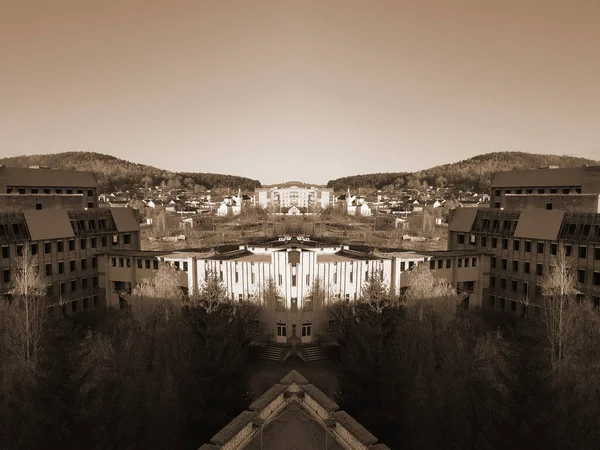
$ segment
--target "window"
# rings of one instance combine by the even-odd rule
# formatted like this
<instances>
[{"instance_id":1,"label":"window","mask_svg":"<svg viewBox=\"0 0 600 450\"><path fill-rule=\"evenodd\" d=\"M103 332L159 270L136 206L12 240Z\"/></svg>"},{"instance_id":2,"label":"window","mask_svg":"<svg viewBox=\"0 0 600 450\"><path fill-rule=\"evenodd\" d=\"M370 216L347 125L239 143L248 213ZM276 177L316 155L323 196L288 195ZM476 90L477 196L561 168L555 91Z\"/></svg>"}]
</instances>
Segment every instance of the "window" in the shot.
<instances>
[{"instance_id":1,"label":"window","mask_svg":"<svg viewBox=\"0 0 600 450\"><path fill-rule=\"evenodd\" d=\"M600 272L593 272L593 285L596 286L600 286Z\"/></svg>"},{"instance_id":2,"label":"window","mask_svg":"<svg viewBox=\"0 0 600 450\"><path fill-rule=\"evenodd\" d=\"M239 283L239 273L237 270L235 273L235 283Z\"/></svg>"},{"instance_id":3,"label":"window","mask_svg":"<svg viewBox=\"0 0 600 450\"><path fill-rule=\"evenodd\" d=\"M93 197L94 195L94 194L93 190L89 189L88 188L87 195L89 197Z\"/></svg>"},{"instance_id":4,"label":"window","mask_svg":"<svg viewBox=\"0 0 600 450\"><path fill-rule=\"evenodd\" d=\"M23 256L23 246L24 245L20 244L16 246L17 254L17 256Z\"/></svg>"},{"instance_id":5,"label":"window","mask_svg":"<svg viewBox=\"0 0 600 450\"><path fill-rule=\"evenodd\" d=\"M405 271L405 262L401 262L400 269L401 272Z\"/></svg>"},{"instance_id":6,"label":"window","mask_svg":"<svg viewBox=\"0 0 600 450\"><path fill-rule=\"evenodd\" d=\"M493 237L492 240L492 248L497 248L498 240L497 238Z\"/></svg>"},{"instance_id":7,"label":"window","mask_svg":"<svg viewBox=\"0 0 600 450\"><path fill-rule=\"evenodd\" d=\"M440 259L438 260L437 261L437 267L438 269L442 269L443 268L443 264L444 260Z\"/></svg>"},{"instance_id":8,"label":"window","mask_svg":"<svg viewBox=\"0 0 600 450\"><path fill-rule=\"evenodd\" d=\"M470 235L470 245L476 246L475 245L477 244L477 237L474 235Z\"/></svg>"},{"instance_id":9,"label":"window","mask_svg":"<svg viewBox=\"0 0 600 450\"><path fill-rule=\"evenodd\" d=\"M280 297L277 297L276 302L276 309L281 310L285 310L285 303L284 298Z\"/></svg>"},{"instance_id":10,"label":"window","mask_svg":"<svg viewBox=\"0 0 600 450\"><path fill-rule=\"evenodd\" d=\"M254 284L255 282L255 273L253 272L251 272L251 284Z\"/></svg>"},{"instance_id":11,"label":"window","mask_svg":"<svg viewBox=\"0 0 600 450\"><path fill-rule=\"evenodd\" d=\"M490 283L491 287L495 287L496 285L496 277L492 276L490 278Z\"/></svg>"},{"instance_id":12,"label":"window","mask_svg":"<svg viewBox=\"0 0 600 450\"><path fill-rule=\"evenodd\" d=\"M348 304L349 304L350 300L350 294L346 294L345 297L345 303Z\"/></svg>"},{"instance_id":13,"label":"window","mask_svg":"<svg viewBox=\"0 0 600 450\"><path fill-rule=\"evenodd\" d=\"M45 242L44 244L44 248L45 254L47 254L51 253L51 242Z\"/></svg>"},{"instance_id":14,"label":"window","mask_svg":"<svg viewBox=\"0 0 600 450\"><path fill-rule=\"evenodd\" d=\"M137 259L137 267L138 269L142 269L143 267L143 260L139 259Z\"/></svg>"},{"instance_id":15,"label":"window","mask_svg":"<svg viewBox=\"0 0 600 450\"><path fill-rule=\"evenodd\" d=\"M506 289L507 283L507 282L506 278L501 278L501 280L500 285L501 289Z\"/></svg>"},{"instance_id":16,"label":"window","mask_svg":"<svg viewBox=\"0 0 600 450\"><path fill-rule=\"evenodd\" d=\"M95 249L96 247L97 249L97 238L93 237L92 239L91 237L91 248Z\"/></svg>"},{"instance_id":17,"label":"window","mask_svg":"<svg viewBox=\"0 0 600 450\"><path fill-rule=\"evenodd\" d=\"M520 245L520 241L516 239L514 240L513 241L513 250L515 251L519 251Z\"/></svg>"},{"instance_id":18,"label":"window","mask_svg":"<svg viewBox=\"0 0 600 450\"><path fill-rule=\"evenodd\" d=\"M585 283L585 277L586 273L585 270L579 269L577 272L577 281L581 283Z\"/></svg>"},{"instance_id":19,"label":"window","mask_svg":"<svg viewBox=\"0 0 600 450\"><path fill-rule=\"evenodd\" d=\"M337 284L337 272L334 272L333 275L333 284Z\"/></svg>"},{"instance_id":20,"label":"window","mask_svg":"<svg viewBox=\"0 0 600 450\"><path fill-rule=\"evenodd\" d=\"M283 283L283 278L282 274L278 274L278 284L281 286Z\"/></svg>"},{"instance_id":21,"label":"window","mask_svg":"<svg viewBox=\"0 0 600 450\"><path fill-rule=\"evenodd\" d=\"M48 264L46 264L45 269L46 276L51 276L52 274L52 264L50 263Z\"/></svg>"},{"instance_id":22,"label":"window","mask_svg":"<svg viewBox=\"0 0 600 450\"><path fill-rule=\"evenodd\" d=\"M153 268L154 270L158 270L159 266L159 262L156 258L154 261L153 259Z\"/></svg>"},{"instance_id":23,"label":"window","mask_svg":"<svg viewBox=\"0 0 600 450\"><path fill-rule=\"evenodd\" d=\"M72 311L73 312L77 312L77 308L78 304L77 306L78 301L76 300L75 300L71 303Z\"/></svg>"},{"instance_id":24,"label":"window","mask_svg":"<svg viewBox=\"0 0 600 450\"><path fill-rule=\"evenodd\" d=\"M112 267L116 267L116 258L112 257L114 258L111 258L111 265Z\"/></svg>"},{"instance_id":25,"label":"window","mask_svg":"<svg viewBox=\"0 0 600 450\"><path fill-rule=\"evenodd\" d=\"M501 195L501 191L500 189L496 189L495 192L494 196L495 195L497 197Z\"/></svg>"},{"instance_id":26,"label":"window","mask_svg":"<svg viewBox=\"0 0 600 450\"><path fill-rule=\"evenodd\" d=\"M31 255L37 255L38 253L38 244L34 243L32 243L30 247L31 251Z\"/></svg>"},{"instance_id":27,"label":"window","mask_svg":"<svg viewBox=\"0 0 600 450\"><path fill-rule=\"evenodd\" d=\"M62 253L64 249L64 242L62 241L57 241L57 252L61 252Z\"/></svg>"},{"instance_id":28,"label":"window","mask_svg":"<svg viewBox=\"0 0 600 450\"><path fill-rule=\"evenodd\" d=\"M119 243L119 235L113 235L112 238L112 244L114 245L118 245Z\"/></svg>"},{"instance_id":29,"label":"window","mask_svg":"<svg viewBox=\"0 0 600 450\"><path fill-rule=\"evenodd\" d=\"M10 269L4 269L3 272L3 282L5 283L9 283L11 279Z\"/></svg>"},{"instance_id":30,"label":"window","mask_svg":"<svg viewBox=\"0 0 600 450\"><path fill-rule=\"evenodd\" d=\"M502 262L502 270L507 270L507 259L504 259L503 257Z\"/></svg>"},{"instance_id":31,"label":"window","mask_svg":"<svg viewBox=\"0 0 600 450\"><path fill-rule=\"evenodd\" d=\"M304 306L304 310L312 310L312 299L310 298L305 298L303 301Z\"/></svg>"},{"instance_id":32,"label":"window","mask_svg":"<svg viewBox=\"0 0 600 450\"><path fill-rule=\"evenodd\" d=\"M101 238L101 245L103 248L107 247L107 238L108 237L104 236L102 237Z\"/></svg>"},{"instance_id":33,"label":"window","mask_svg":"<svg viewBox=\"0 0 600 450\"><path fill-rule=\"evenodd\" d=\"M46 194L50 194L51 192L51 190L46 188L46 189L43 190L43 193Z\"/></svg>"},{"instance_id":34,"label":"window","mask_svg":"<svg viewBox=\"0 0 600 450\"><path fill-rule=\"evenodd\" d=\"M490 295L489 298L489 303L492 308L495 306L495 297L494 295Z\"/></svg>"},{"instance_id":35,"label":"window","mask_svg":"<svg viewBox=\"0 0 600 450\"><path fill-rule=\"evenodd\" d=\"M71 292L75 292L77 289L77 280L71 280L70 286L70 290Z\"/></svg>"},{"instance_id":36,"label":"window","mask_svg":"<svg viewBox=\"0 0 600 450\"><path fill-rule=\"evenodd\" d=\"M65 294L66 290L66 286L65 282L60 282L59 285L59 291L60 295L61 295Z\"/></svg>"},{"instance_id":37,"label":"window","mask_svg":"<svg viewBox=\"0 0 600 450\"><path fill-rule=\"evenodd\" d=\"M74 251L75 249L75 240L73 239L69 239L68 242L68 250L70 251Z\"/></svg>"},{"instance_id":38,"label":"window","mask_svg":"<svg viewBox=\"0 0 600 450\"><path fill-rule=\"evenodd\" d=\"M510 301L511 305L511 310L512 312L516 312L517 308L517 304L516 301L512 300Z\"/></svg>"},{"instance_id":39,"label":"window","mask_svg":"<svg viewBox=\"0 0 600 450\"><path fill-rule=\"evenodd\" d=\"M585 259L587 256L587 247L583 246L581 246L580 245L578 254L579 258Z\"/></svg>"},{"instance_id":40,"label":"window","mask_svg":"<svg viewBox=\"0 0 600 450\"><path fill-rule=\"evenodd\" d=\"M457 243L460 244L464 244L465 242L465 235L462 233L458 233L457 236Z\"/></svg>"},{"instance_id":41,"label":"window","mask_svg":"<svg viewBox=\"0 0 600 450\"><path fill-rule=\"evenodd\" d=\"M527 282L523 282L523 295L524 293L527 297L529 293L528 287L528 283Z\"/></svg>"},{"instance_id":42,"label":"window","mask_svg":"<svg viewBox=\"0 0 600 450\"><path fill-rule=\"evenodd\" d=\"M118 259L119 263L119 267L124 267L124 258L120 258ZM83 264L82 265L83 267Z\"/></svg>"},{"instance_id":43,"label":"window","mask_svg":"<svg viewBox=\"0 0 600 450\"><path fill-rule=\"evenodd\" d=\"M310 337L311 335L312 328L311 324L304 324L306 325L302 325L302 337Z\"/></svg>"},{"instance_id":44,"label":"window","mask_svg":"<svg viewBox=\"0 0 600 450\"><path fill-rule=\"evenodd\" d=\"M435 268L435 260L431 259L433 260L430 260L430 270L434 270Z\"/></svg>"},{"instance_id":45,"label":"window","mask_svg":"<svg viewBox=\"0 0 600 450\"><path fill-rule=\"evenodd\" d=\"M547 202L549 203L546 203L546 210L552 210L553 208L553 204L551 202Z\"/></svg>"},{"instance_id":46,"label":"window","mask_svg":"<svg viewBox=\"0 0 600 450\"><path fill-rule=\"evenodd\" d=\"M35 207L36 210L42 210L43 208L42 203L36 202Z\"/></svg>"},{"instance_id":47,"label":"window","mask_svg":"<svg viewBox=\"0 0 600 450\"><path fill-rule=\"evenodd\" d=\"M535 289L535 296L537 297L541 297L542 295L542 286L540 284L536 284Z\"/></svg>"},{"instance_id":48,"label":"window","mask_svg":"<svg viewBox=\"0 0 600 450\"><path fill-rule=\"evenodd\" d=\"M87 242L86 238L84 238L80 240L80 249L86 249L86 246Z\"/></svg>"},{"instance_id":49,"label":"window","mask_svg":"<svg viewBox=\"0 0 600 450\"><path fill-rule=\"evenodd\" d=\"M502 241L502 249L508 249L508 240L507 238L503 238Z\"/></svg>"},{"instance_id":50,"label":"window","mask_svg":"<svg viewBox=\"0 0 600 450\"><path fill-rule=\"evenodd\" d=\"M525 262L524 265L524 272L525 274L529 274L530 272L530 262Z\"/></svg>"},{"instance_id":51,"label":"window","mask_svg":"<svg viewBox=\"0 0 600 450\"><path fill-rule=\"evenodd\" d=\"M496 257L491 257L491 266L492 268L496 268Z\"/></svg>"},{"instance_id":52,"label":"window","mask_svg":"<svg viewBox=\"0 0 600 450\"><path fill-rule=\"evenodd\" d=\"M93 303L94 307L97 307L99 302L99 298L96 294L94 297L93 295Z\"/></svg>"},{"instance_id":53,"label":"window","mask_svg":"<svg viewBox=\"0 0 600 450\"><path fill-rule=\"evenodd\" d=\"M291 310L292 312L296 312L297 310L297 298L291 298Z\"/></svg>"},{"instance_id":54,"label":"window","mask_svg":"<svg viewBox=\"0 0 600 450\"><path fill-rule=\"evenodd\" d=\"M518 288L517 284L517 280L511 280L511 290L516 292Z\"/></svg>"},{"instance_id":55,"label":"window","mask_svg":"<svg viewBox=\"0 0 600 450\"><path fill-rule=\"evenodd\" d=\"M284 337L286 337L286 325L279 325L278 323L277 328L277 336Z\"/></svg>"},{"instance_id":56,"label":"window","mask_svg":"<svg viewBox=\"0 0 600 450\"><path fill-rule=\"evenodd\" d=\"M464 267L469 267L469 262L470 262L469 258L465 258L464 261Z\"/></svg>"},{"instance_id":57,"label":"window","mask_svg":"<svg viewBox=\"0 0 600 450\"><path fill-rule=\"evenodd\" d=\"M95 275L92 279L92 285L94 288L98 287L98 277L96 276Z\"/></svg>"},{"instance_id":58,"label":"window","mask_svg":"<svg viewBox=\"0 0 600 450\"><path fill-rule=\"evenodd\" d=\"M559 246L555 243L551 243L551 250L550 248L551 255L557 255L558 247Z\"/></svg>"},{"instance_id":59,"label":"window","mask_svg":"<svg viewBox=\"0 0 600 450\"><path fill-rule=\"evenodd\" d=\"M82 289L85 290L88 288L88 279L86 278L84 278L81 280L82 284Z\"/></svg>"},{"instance_id":60,"label":"window","mask_svg":"<svg viewBox=\"0 0 600 450\"><path fill-rule=\"evenodd\" d=\"M537 245L537 253L539 254L543 254L544 252L544 243L542 242L538 242Z\"/></svg>"},{"instance_id":61,"label":"window","mask_svg":"<svg viewBox=\"0 0 600 450\"><path fill-rule=\"evenodd\" d=\"M512 263L512 268L514 272L518 272L519 270L519 261L517 260L513 260Z\"/></svg>"},{"instance_id":62,"label":"window","mask_svg":"<svg viewBox=\"0 0 600 450\"><path fill-rule=\"evenodd\" d=\"M505 310L505 307L506 299L502 297L499 297L499 303L500 309Z\"/></svg>"},{"instance_id":63,"label":"window","mask_svg":"<svg viewBox=\"0 0 600 450\"><path fill-rule=\"evenodd\" d=\"M525 241L525 252L526 252L530 253L531 251L531 241Z\"/></svg>"},{"instance_id":64,"label":"window","mask_svg":"<svg viewBox=\"0 0 600 450\"><path fill-rule=\"evenodd\" d=\"M129 234L124 234L123 238L124 242L125 245L126 243L126 245L131 243L131 235Z\"/></svg>"},{"instance_id":65,"label":"window","mask_svg":"<svg viewBox=\"0 0 600 450\"><path fill-rule=\"evenodd\" d=\"M82 270L86 270L87 268L87 259L82 259L81 262L81 268Z\"/></svg>"},{"instance_id":66,"label":"window","mask_svg":"<svg viewBox=\"0 0 600 450\"><path fill-rule=\"evenodd\" d=\"M126 264L126 267L129 268L131 267L131 260L130 258L126 258L125 260ZM92 265L94 268L94 257L92 260Z\"/></svg>"},{"instance_id":67,"label":"window","mask_svg":"<svg viewBox=\"0 0 600 450\"><path fill-rule=\"evenodd\" d=\"M64 272L64 262L59 262L58 265L58 272L59 274L63 274Z\"/></svg>"},{"instance_id":68,"label":"window","mask_svg":"<svg viewBox=\"0 0 600 450\"><path fill-rule=\"evenodd\" d=\"M188 263L189 262L185 261L183 263L183 271L188 272Z\"/></svg>"},{"instance_id":69,"label":"window","mask_svg":"<svg viewBox=\"0 0 600 450\"><path fill-rule=\"evenodd\" d=\"M452 261L451 259L447 259L446 262L446 268L451 268L451 261Z\"/></svg>"},{"instance_id":70,"label":"window","mask_svg":"<svg viewBox=\"0 0 600 450\"><path fill-rule=\"evenodd\" d=\"M457 265L458 268L462 268L462 258L458 258L457 261L458 264Z\"/></svg>"},{"instance_id":71,"label":"window","mask_svg":"<svg viewBox=\"0 0 600 450\"><path fill-rule=\"evenodd\" d=\"M88 308L89 298L87 298L87 297L83 299L83 307L84 311L89 309Z\"/></svg>"},{"instance_id":72,"label":"window","mask_svg":"<svg viewBox=\"0 0 600 450\"><path fill-rule=\"evenodd\" d=\"M483 247L487 247L487 238L486 236L482 236L481 239L481 246Z\"/></svg>"},{"instance_id":73,"label":"window","mask_svg":"<svg viewBox=\"0 0 600 450\"><path fill-rule=\"evenodd\" d=\"M572 252L572 248L571 245L567 245L569 244L565 245L565 256L571 256Z\"/></svg>"},{"instance_id":74,"label":"window","mask_svg":"<svg viewBox=\"0 0 600 450\"><path fill-rule=\"evenodd\" d=\"M538 276L542 276L543 274L543 264L536 264L536 273Z\"/></svg>"},{"instance_id":75,"label":"window","mask_svg":"<svg viewBox=\"0 0 600 450\"><path fill-rule=\"evenodd\" d=\"M350 275L349 277L350 279L350 283L353 283L353 271L351 271L349 275ZM294 284L293 284L294 286L296 285Z\"/></svg>"},{"instance_id":76,"label":"window","mask_svg":"<svg viewBox=\"0 0 600 450\"><path fill-rule=\"evenodd\" d=\"M564 188L563 190L562 188L562 193L564 194L568 194L570 193L570 189L568 188Z\"/></svg>"}]
</instances>

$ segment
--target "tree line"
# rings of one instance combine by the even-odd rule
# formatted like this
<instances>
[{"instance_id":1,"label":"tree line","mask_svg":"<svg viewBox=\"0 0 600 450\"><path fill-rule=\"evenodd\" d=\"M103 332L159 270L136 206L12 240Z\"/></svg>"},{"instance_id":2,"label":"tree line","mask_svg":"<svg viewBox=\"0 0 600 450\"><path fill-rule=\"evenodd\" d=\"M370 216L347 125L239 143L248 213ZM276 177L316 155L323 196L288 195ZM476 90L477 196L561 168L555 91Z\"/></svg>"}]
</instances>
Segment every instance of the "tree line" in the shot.
<instances>
[{"instance_id":1,"label":"tree line","mask_svg":"<svg viewBox=\"0 0 600 450\"><path fill-rule=\"evenodd\" d=\"M224 174L189 172L173 172L146 165L134 163L108 155L94 152L64 152L53 154L20 156L0 159L0 163L14 167L28 167L34 165L41 165L56 169L88 171L95 173L101 188L107 191L113 191L138 186L157 186L162 185L174 188L183 188L193 190L197 188L201 190L219 188L228 188L236 191L240 189L250 191L261 186L259 181L244 177Z\"/></svg>"},{"instance_id":2,"label":"tree line","mask_svg":"<svg viewBox=\"0 0 600 450\"><path fill-rule=\"evenodd\" d=\"M464 189L470 189L480 192L488 192L494 172L524 169L534 169L545 166L554 165L561 167L576 167L588 164L598 164L598 162L584 158L567 156L536 154L521 152L497 152L480 155L455 163L442 165L412 173L405 172L389 173L380 173L357 175L330 180L326 185L338 191L344 191L349 188L353 191L359 188L373 188L385 190L402 189L418 189L424 185L439 187L452 186Z\"/></svg>"}]
</instances>

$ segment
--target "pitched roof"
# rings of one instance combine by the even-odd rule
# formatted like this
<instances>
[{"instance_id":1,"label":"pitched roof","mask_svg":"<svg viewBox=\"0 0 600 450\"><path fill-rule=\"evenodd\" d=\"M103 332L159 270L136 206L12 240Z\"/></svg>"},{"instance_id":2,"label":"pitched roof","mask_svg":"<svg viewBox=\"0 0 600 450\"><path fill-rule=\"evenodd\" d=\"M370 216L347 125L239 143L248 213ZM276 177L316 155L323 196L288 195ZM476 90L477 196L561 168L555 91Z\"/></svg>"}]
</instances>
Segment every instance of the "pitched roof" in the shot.
<instances>
[{"instance_id":1,"label":"pitched roof","mask_svg":"<svg viewBox=\"0 0 600 450\"><path fill-rule=\"evenodd\" d=\"M323 408L328 411L336 411L340 408L337 404L319 389L315 386L311 384L307 384L302 387L304 391L318 403Z\"/></svg>"},{"instance_id":2,"label":"pitched roof","mask_svg":"<svg viewBox=\"0 0 600 450\"><path fill-rule=\"evenodd\" d=\"M508 171L495 173L491 184L491 188L498 187L531 187L570 186L580 186L583 181L585 167L577 167L573 168L543 169Z\"/></svg>"},{"instance_id":3,"label":"pitched roof","mask_svg":"<svg viewBox=\"0 0 600 450\"><path fill-rule=\"evenodd\" d=\"M333 418L336 420L345 428L364 445L372 445L377 443L378 439L365 428L358 422L347 413L344 411L337 411L333 413Z\"/></svg>"},{"instance_id":4,"label":"pitched roof","mask_svg":"<svg viewBox=\"0 0 600 450\"><path fill-rule=\"evenodd\" d=\"M299 385L309 384L308 380L303 376L296 370L294 369L281 379L279 383L285 385L289 385L293 383L295 383Z\"/></svg>"},{"instance_id":5,"label":"pitched roof","mask_svg":"<svg viewBox=\"0 0 600 450\"><path fill-rule=\"evenodd\" d=\"M467 232L471 231L474 222L477 214L478 209L474 208L456 208L453 214L452 219L449 225L449 231L463 232Z\"/></svg>"},{"instance_id":6,"label":"pitched roof","mask_svg":"<svg viewBox=\"0 0 600 450\"><path fill-rule=\"evenodd\" d=\"M129 208L116 208L111 210L112 216L116 226L118 232L125 232L140 231L140 226L138 220L133 209Z\"/></svg>"},{"instance_id":7,"label":"pitched roof","mask_svg":"<svg viewBox=\"0 0 600 450\"><path fill-rule=\"evenodd\" d=\"M62 209L47 209L45 210L27 210L23 212L28 229L32 240L39 240L65 238L74 237L74 233L67 211Z\"/></svg>"},{"instance_id":8,"label":"pitched roof","mask_svg":"<svg viewBox=\"0 0 600 450\"><path fill-rule=\"evenodd\" d=\"M18 168L12 167L0 167L0 177L7 186L22 186L45 187L74 187L95 188L99 186L93 172L74 171L70 170Z\"/></svg>"},{"instance_id":9,"label":"pitched roof","mask_svg":"<svg viewBox=\"0 0 600 450\"><path fill-rule=\"evenodd\" d=\"M249 411L244 411L240 414L227 425L211 438L210 443L222 446L229 442L230 440L254 419L257 415L257 413Z\"/></svg>"},{"instance_id":10,"label":"pitched roof","mask_svg":"<svg viewBox=\"0 0 600 450\"><path fill-rule=\"evenodd\" d=\"M563 220L565 211L557 210L531 209L524 209L521 213L514 233L514 237L535 239L552 240L557 240Z\"/></svg>"}]
</instances>

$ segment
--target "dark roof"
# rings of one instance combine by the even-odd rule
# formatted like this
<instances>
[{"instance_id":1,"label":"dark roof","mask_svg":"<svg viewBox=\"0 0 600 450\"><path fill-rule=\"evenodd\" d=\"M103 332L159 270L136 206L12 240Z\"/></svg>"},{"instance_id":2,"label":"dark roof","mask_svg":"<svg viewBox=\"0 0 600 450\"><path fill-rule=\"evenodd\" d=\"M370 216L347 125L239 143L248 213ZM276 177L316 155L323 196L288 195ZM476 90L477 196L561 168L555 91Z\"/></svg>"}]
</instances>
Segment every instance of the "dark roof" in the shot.
<instances>
[{"instance_id":1,"label":"dark roof","mask_svg":"<svg viewBox=\"0 0 600 450\"><path fill-rule=\"evenodd\" d=\"M449 225L449 231L463 232L467 232L471 231L474 222L477 214L478 209L474 208L458 208L454 210L453 215L451 221Z\"/></svg>"},{"instance_id":2,"label":"dark roof","mask_svg":"<svg viewBox=\"0 0 600 450\"><path fill-rule=\"evenodd\" d=\"M337 411L333 413L333 418L338 422L345 428L356 438L364 445L372 445L377 443L378 439L359 423L348 414L344 411Z\"/></svg>"},{"instance_id":3,"label":"dark roof","mask_svg":"<svg viewBox=\"0 0 600 450\"><path fill-rule=\"evenodd\" d=\"M287 386L282 384L277 384L273 386L251 404L249 408L251 411L260 412L287 389Z\"/></svg>"},{"instance_id":4,"label":"dark roof","mask_svg":"<svg viewBox=\"0 0 600 450\"><path fill-rule=\"evenodd\" d=\"M521 212L513 237L548 240L557 240L561 225L566 211L558 210L530 209L526 209Z\"/></svg>"},{"instance_id":5,"label":"dark roof","mask_svg":"<svg viewBox=\"0 0 600 450\"><path fill-rule=\"evenodd\" d=\"M217 254L207 259L218 260L229 260L239 258L245 256L253 255L254 253L245 249L239 249L235 250L223 253Z\"/></svg>"},{"instance_id":6,"label":"dark roof","mask_svg":"<svg viewBox=\"0 0 600 450\"><path fill-rule=\"evenodd\" d=\"M10 167L0 167L0 177L7 186L22 186L45 187L72 187L97 188L98 184L92 172L87 172L67 170L18 168Z\"/></svg>"},{"instance_id":7,"label":"dark roof","mask_svg":"<svg viewBox=\"0 0 600 450\"><path fill-rule=\"evenodd\" d=\"M254 418L257 417L257 413L249 411L244 411L240 414L227 425L211 438L210 442L213 444L223 446L239 433L244 427L251 423Z\"/></svg>"},{"instance_id":8,"label":"dark roof","mask_svg":"<svg viewBox=\"0 0 600 450\"><path fill-rule=\"evenodd\" d=\"M118 232L125 232L140 231L140 226L137 217L134 210L130 208L118 208L116 209L111 209L112 216L116 226Z\"/></svg>"},{"instance_id":9,"label":"dark roof","mask_svg":"<svg viewBox=\"0 0 600 450\"><path fill-rule=\"evenodd\" d=\"M323 408L328 411L335 411L339 409L338 405L319 389L315 386L311 384L307 384L302 387L304 391L318 403Z\"/></svg>"},{"instance_id":10,"label":"dark roof","mask_svg":"<svg viewBox=\"0 0 600 450\"><path fill-rule=\"evenodd\" d=\"M484 254L488 254L489 252L473 250L441 250L437 251L418 251L417 253L421 254L425 256L430 256L435 258L439 258L459 256L475 256Z\"/></svg>"},{"instance_id":11,"label":"dark roof","mask_svg":"<svg viewBox=\"0 0 600 450\"><path fill-rule=\"evenodd\" d=\"M577 167L575 168L543 169L523 170L499 172L494 174L491 187L539 187L562 186L580 186L583 181L585 167Z\"/></svg>"},{"instance_id":12,"label":"dark roof","mask_svg":"<svg viewBox=\"0 0 600 450\"><path fill-rule=\"evenodd\" d=\"M23 212L28 229L32 240L56 239L74 237L74 233L67 211L60 209L48 209L44 210L28 210Z\"/></svg>"}]
</instances>

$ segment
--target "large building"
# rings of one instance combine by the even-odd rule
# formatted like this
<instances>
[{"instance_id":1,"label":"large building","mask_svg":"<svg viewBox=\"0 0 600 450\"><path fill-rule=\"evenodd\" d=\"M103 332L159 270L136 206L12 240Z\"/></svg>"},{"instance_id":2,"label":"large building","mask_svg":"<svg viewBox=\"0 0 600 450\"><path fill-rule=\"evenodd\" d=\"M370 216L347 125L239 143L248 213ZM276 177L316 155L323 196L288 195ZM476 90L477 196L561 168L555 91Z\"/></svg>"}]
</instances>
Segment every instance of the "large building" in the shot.
<instances>
[{"instance_id":1,"label":"large building","mask_svg":"<svg viewBox=\"0 0 600 450\"><path fill-rule=\"evenodd\" d=\"M220 449L235 450L280 450L286 448L294 449L329 450L355 449L359 450L390 450L385 444L379 443L377 438L346 412L341 410L335 402L294 369L250 405L248 410L241 413L211 438L210 442L201 446L198 450L216 450Z\"/></svg>"},{"instance_id":2,"label":"large building","mask_svg":"<svg viewBox=\"0 0 600 450\"><path fill-rule=\"evenodd\" d=\"M92 173L38 168L18 168L0 167L0 295L8 295L15 286L15 276L23 255L30 254L43 275L47 290L46 305L51 313L58 314L58 309L69 315L85 311L102 310L105 306L106 295L100 286L98 274L98 255L103 252L115 250L135 250L140 248L139 219L134 210L125 207L113 210L97 209L97 181Z\"/></svg>"},{"instance_id":3,"label":"large building","mask_svg":"<svg viewBox=\"0 0 600 450\"><path fill-rule=\"evenodd\" d=\"M360 297L363 287L372 275L381 273L384 281L395 294L400 295L411 282L411 272L417 264L427 264L436 277L443 278L462 293L470 306L480 306L489 270L489 257L482 252L470 250L446 252L405 252L381 253L354 249L347 245L328 245L303 238L292 237L261 245L241 246L237 249L223 252L200 253L196 252L125 252L121 251L107 252L99 262L101 287L105 289L108 304L117 307L123 301L124 295L143 279L154 276L161 262L165 262L180 270L180 286L184 292L193 292L200 289L209 275L215 272L223 283L231 300L256 302L262 306L261 334L273 342L286 343L291 338L297 338L303 343L328 339L329 330L328 303L341 301L348 303ZM271 303L265 303L262 293L266 290L271 279L278 293ZM317 278L325 292L325 299L313 298L313 289Z\"/></svg>"},{"instance_id":4,"label":"large building","mask_svg":"<svg viewBox=\"0 0 600 450\"><path fill-rule=\"evenodd\" d=\"M255 189L254 201L256 205L266 208L271 208L275 210L282 208L289 208L294 206L305 208L310 212L331 206L333 202L333 189L329 188L324 188L290 186L286 187L262 188Z\"/></svg>"},{"instance_id":5,"label":"large building","mask_svg":"<svg viewBox=\"0 0 600 450\"><path fill-rule=\"evenodd\" d=\"M14 210L58 208L65 209L75 209L98 208L98 183L93 173L65 170L59 170L36 166L29 168L19 168L0 166L0 211Z\"/></svg>"},{"instance_id":6,"label":"large building","mask_svg":"<svg viewBox=\"0 0 600 450\"><path fill-rule=\"evenodd\" d=\"M448 245L451 250L472 250L491 254L489 289L485 293L483 311L505 311L518 315L531 312L532 306L535 314L540 314L544 304L541 286L543 278L555 263L555 257L561 249L572 259L581 298L600 308L600 215L596 212L570 212L555 209L535 208L519 210L483 209L457 209L449 225L449 240Z\"/></svg>"}]
</instances>

